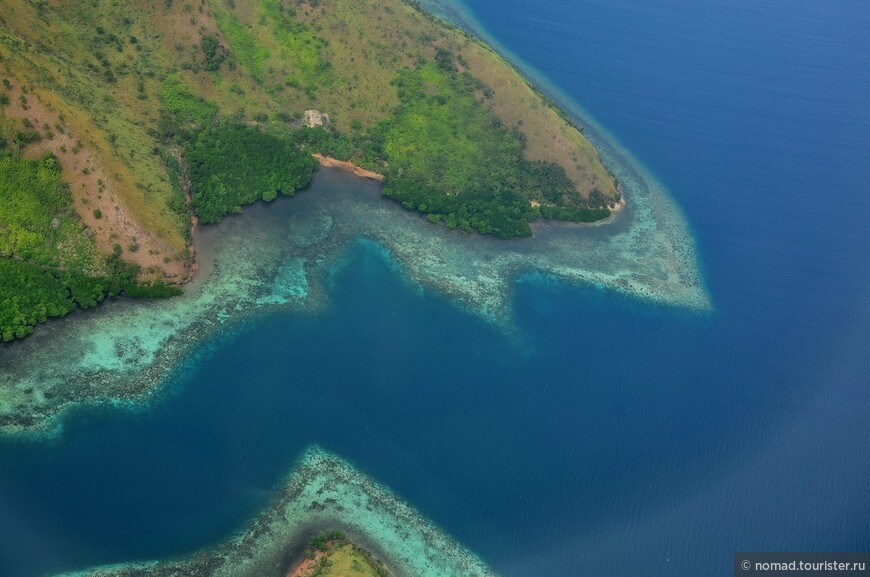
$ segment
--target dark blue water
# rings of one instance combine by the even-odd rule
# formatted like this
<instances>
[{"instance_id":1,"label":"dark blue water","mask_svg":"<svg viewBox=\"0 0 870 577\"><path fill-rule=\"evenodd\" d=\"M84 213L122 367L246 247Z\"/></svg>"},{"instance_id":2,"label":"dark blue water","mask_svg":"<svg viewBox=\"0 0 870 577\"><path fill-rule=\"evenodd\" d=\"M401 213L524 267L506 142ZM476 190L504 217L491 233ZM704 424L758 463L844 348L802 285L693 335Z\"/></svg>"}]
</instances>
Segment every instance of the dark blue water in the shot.
<instances>
[{"instance_id":1,"label":"dark blue water","mask_svg":"<svg viewBox=\"0 0 870 577\"><path fill-rule=\"evenodd\" d=\"M534 575L731 575L731 553L738 550L867 550L870 546L870 218L870 11L859 1L733 1L468 0L469 6L492 35L582 104L669 187L693 227L717 312L707 318L655 307L606 293L532 280L518 283L516 304L522 335L519 345L439 297L414 293L365 245L335 278L331 309L322 316L282 315L260 320L212 343L179 379L176 395L147 414L83 412L71 419L64 436L53 444L0 444L0 575L28 577L92 564L176 554L221 539L255 513L304 447L315 441L386 483L507 576Z\"/></svg>"}]
</instances>

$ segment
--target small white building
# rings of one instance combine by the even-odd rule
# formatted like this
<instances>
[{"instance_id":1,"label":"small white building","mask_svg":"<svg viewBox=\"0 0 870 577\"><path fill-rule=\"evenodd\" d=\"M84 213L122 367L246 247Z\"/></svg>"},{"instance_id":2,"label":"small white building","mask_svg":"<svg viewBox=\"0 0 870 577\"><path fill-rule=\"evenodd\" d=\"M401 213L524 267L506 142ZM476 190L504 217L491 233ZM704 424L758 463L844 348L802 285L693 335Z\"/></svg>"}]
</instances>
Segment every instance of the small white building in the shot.
<instances>
[{"instance_id":1,"label":"small white building","mask_svg":"<svg viewBox=\"0 0 870 577\"><path fill-rule=\"evenodd\" d=\"M312 109L303 111L303 123L310 128L321 127L330 122L329 115L320 111Z\"/></svg>"}]
</instances>

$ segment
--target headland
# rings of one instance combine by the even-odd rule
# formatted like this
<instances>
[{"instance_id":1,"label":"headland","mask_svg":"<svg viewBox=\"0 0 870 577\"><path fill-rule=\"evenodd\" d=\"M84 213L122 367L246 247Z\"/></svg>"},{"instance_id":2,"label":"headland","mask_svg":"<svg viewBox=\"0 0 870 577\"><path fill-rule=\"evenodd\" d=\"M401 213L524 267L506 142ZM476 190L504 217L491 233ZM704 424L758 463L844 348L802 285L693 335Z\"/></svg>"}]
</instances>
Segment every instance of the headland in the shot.
<instances>
[{"instance_id":1,"label":"headland","mask_svg":"<svg viewBox=\"0 0 870 577\"><path fill-rule=\"evenodd\" d=\"M2 76L0 91L0 156L5 172L21 176L7 186L17 198L0 209L0 261L6 281L0 288L0 340L24 339L38 323L119 296L155 298L175 295L197 269L191 222L210 225L260 200L269 201L307 187L317 166L312 153L384 183L382 195L427 218L421 224L505 238L528 237L535 221L602 222L624 201L616 177L572 120L526 82L512 66L475 37L403 0L262 1L249 3L203 1L194 16L190 5L179 3L78 6L11 0L0 5Z\"/></svg>"}]
</instances>

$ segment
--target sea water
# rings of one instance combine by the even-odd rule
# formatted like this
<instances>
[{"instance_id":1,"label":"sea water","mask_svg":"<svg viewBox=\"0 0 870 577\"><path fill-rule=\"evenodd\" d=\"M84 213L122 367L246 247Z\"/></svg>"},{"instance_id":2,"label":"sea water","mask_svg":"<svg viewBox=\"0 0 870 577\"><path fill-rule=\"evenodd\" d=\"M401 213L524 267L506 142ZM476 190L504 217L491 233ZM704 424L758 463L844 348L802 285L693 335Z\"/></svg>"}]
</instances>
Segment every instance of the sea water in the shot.
<instances>
[{"instance_id":1,"label":"sea water","mask_svg":"<svg viewBox=\"0 0 870 577\"><path fill-rule=\"evenodd\" d=\"M527 66L587 111L663 182L683 210L695 236L714 312L702 314L534 274L520 276L511 293L516 333L509 333L445 296L408 281L388 253L372 242L356 242L323 282L328 303L318 312L275 310L214 334L171 374L168 395L143 412L91 407L71 413L55 440L0 440L0 576L27 577L109 563L184 554L228 537L272 500L276 486L313 442L343 457L408 501L502 575L731 575L731 553L740 550L866 550L870 544L870 247L867 235L870 127L870 12L859 2L637 1L468 0L463 12ZM292 266L287 265L285 286L298 290ZM260 210L288 210L300 198Z\"/></svg>"}]
</instances>

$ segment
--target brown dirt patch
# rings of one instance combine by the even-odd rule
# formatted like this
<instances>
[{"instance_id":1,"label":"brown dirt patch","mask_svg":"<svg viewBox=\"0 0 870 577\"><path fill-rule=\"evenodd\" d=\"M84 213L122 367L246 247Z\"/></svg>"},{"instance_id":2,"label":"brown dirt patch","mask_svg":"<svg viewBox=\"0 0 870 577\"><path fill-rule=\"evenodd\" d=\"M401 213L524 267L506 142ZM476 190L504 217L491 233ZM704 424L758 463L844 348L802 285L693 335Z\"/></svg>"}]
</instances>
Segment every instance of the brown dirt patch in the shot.
<instances>
[{"instance_id":1,"label":"brown dirt patch","mask_svg":"<svg viewBox=\"0 0 870 577\"><path fill-rule=\"evenodd\" d=\"M141 224L125 204L118 180L106 170L98 152L91 142L93 135L77 135L68 124L60 121L60 113L45 103L37 93L25 93L27 110L20 100L22 90L16 81L8 94L11 100L4 112L7 117L21 120L26 119L43 135L43 139L28 146L24 152L27 157L38 157L48 150L56 156L62 168L62 177L70 187L74 208L91 232L100 252L107 255L111 253L115 244L122 246L124 260L138 264L141 268L140 280L161 280L180 283L188 277L187 265L179 256L175 246L154 234ZM50 139L46 133L50 130L53 134ZM62 134L55 126L63 127Z\"/></svg>"}]
</instances>

